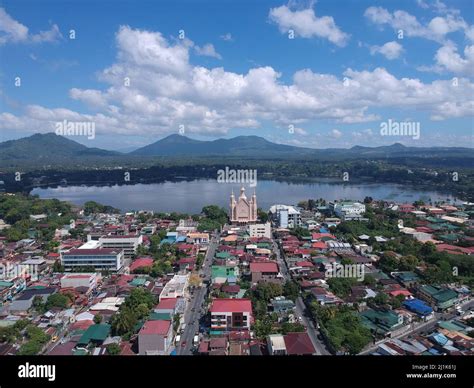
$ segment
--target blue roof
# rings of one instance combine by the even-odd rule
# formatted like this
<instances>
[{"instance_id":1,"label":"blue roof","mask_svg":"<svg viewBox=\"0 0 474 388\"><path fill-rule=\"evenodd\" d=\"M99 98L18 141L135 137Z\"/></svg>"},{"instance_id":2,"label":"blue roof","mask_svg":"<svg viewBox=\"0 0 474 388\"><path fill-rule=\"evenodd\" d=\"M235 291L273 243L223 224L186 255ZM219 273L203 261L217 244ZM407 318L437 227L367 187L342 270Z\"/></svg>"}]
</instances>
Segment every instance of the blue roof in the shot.
<instances>
[{"instance_id":1,"label":"blue roof","mask_svg":"<svg viewBox=\"0 0 474 388\"><path fill-rule=\"evenodd\" d=\"M432 308L419 299L410 299L412 300L407 300L403 302L403 304L407 309L416 313L420 315L428 315L432 313L433 312Z\"/></svg>"}]
</instances>

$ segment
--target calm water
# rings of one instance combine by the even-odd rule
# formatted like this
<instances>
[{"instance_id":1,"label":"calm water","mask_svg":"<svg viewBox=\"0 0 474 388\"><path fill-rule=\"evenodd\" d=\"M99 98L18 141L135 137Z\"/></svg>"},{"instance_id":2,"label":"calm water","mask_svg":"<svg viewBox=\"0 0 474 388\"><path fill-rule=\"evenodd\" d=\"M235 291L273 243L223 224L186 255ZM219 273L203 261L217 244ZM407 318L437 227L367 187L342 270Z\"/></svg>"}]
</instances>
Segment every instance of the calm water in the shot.
<instances>
[{"instance_id":1,"label":"calm water","mask_svg":"<svg viewBox=\"0 0 474 388\"><path fill-rule=\"evenodd\" d=\"M35 188L31 194L36 194L43 198L55 198L80 205L91 200L118 208L123 211L138 210L151 210L163 212L175 212L199 213L204 205L215 204L228 208L231 189L238 196L241 185L226 183L219 183L215 180L204 180L172 182L101 187L95 186L76 186L52 188ZM316 183L293 183L270 181L259 181L256 190L258 207L267 210L272 204L295 204L302 200L323 198L327 200L342 199L362 200L367 196L377 199L393 200L399 202L412 202L419 199L436 201L449 199L453 200L452 196L432 191L424 192L393 184L347 184L320 182ZM253 188L246 186L246 193L249 198L253 193Z\"/></svg>"}]
</instances>

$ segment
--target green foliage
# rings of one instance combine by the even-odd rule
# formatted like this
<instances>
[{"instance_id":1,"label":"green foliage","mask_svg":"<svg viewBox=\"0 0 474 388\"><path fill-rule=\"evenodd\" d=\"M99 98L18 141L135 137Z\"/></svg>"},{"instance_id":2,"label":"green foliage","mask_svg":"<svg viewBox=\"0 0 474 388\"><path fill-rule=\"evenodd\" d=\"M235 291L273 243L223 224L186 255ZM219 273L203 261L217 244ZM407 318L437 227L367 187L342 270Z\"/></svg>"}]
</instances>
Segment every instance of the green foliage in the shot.
<instances>
[{"instance_id":1,"label":"green foliage","mask_svg":"<svg viewBox=\"0 0 474 388\"><path fill-rule=\"evenodd\" d=\"M295 302L299 295L299 287L297 283L293 281L289 280L288 279L283 286L283 294L286 298L291 300Z\"/></svg>"},{"instance_id":2,"label":"green foliage","mask_svg":"<svg viewBox=\"0 0 474 388\"><path fill-rule=\"evenodd\" d=\"M119 345L116 343L112 343L106 346L107 352L110 355L118 355L121 353L121 349Z\"/></svg>"},{"instance_id":3,"label":"green foliage","mask_svg":"<svg viewBox=\"0 0 474 388\"><path fill-rule=\"evenodd\" d=\"M134 328L138 321L146 318L149 314L156 301L155 298L148 289L140 288L135 288L125 300L125 301L121 306L119 310L112 318L111 324L113 333L124 336L128 336L132 333Z\"/></svg>"},{"instance_id":4,"label":"green foliage","mask_svg":"<svg viewBox=\"0 0 474 388\"><path fill-rule=\"evenodd\" d=\"M343 298L347 297L350 293L351 289L351 287L359 283L358 282L355 278L340 278L332 277L334 278L329 278L327 282L329 286L331 291L336 295L342 298Z\"/></svg>"},{"instance_id":5,"label":"green foliage","mask_svg":"<svg viewBox=\"0 0 474 388\"><path fill-rule=\"evenodd\" d=\"M313 302L311 306L312 313L318 318L321 325L325 331L329 341L336 350L343 350L355 355L359 353L372 339L370 332L366 327L362 325L360 318L356 311L347 306L333 307L329 307L319 306L317 302Z\"/></svg>"}]
</instances>

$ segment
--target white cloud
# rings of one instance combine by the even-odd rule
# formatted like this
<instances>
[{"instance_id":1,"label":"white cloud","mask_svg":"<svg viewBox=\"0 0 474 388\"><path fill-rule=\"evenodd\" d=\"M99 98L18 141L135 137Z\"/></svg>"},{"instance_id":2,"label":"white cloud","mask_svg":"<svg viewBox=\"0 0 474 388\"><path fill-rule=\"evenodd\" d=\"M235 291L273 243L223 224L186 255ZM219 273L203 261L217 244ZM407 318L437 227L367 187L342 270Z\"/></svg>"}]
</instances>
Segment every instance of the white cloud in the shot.
<instances>
[{"instance_id":1,"label":"white cloud","mask_svg":"<svg viewBox=\"0 0 474 388\"><path fill-rule=\"evenodd\" d=\"M201 47L197 46L194 46L197 55L212 57L218 59L222 59L222 56L218 53L216 51L213 45L209 43Z\"/></svg>"},{"instance_id":2,"label":"white cloud","mask_svg":"<svg viewBox=\"0 0 474 388\"><path fill-rule=\"evenodd\" d=\"M397 42L395 41L390 41L392 42L388 42L381 46L372 46L370 49L371 54L379 53L383 55L388 59L391 60L395 59L399 57L403 51L403 46Z\"/></svg>"},{"instance_id":3,"label":"white cloud","mask_svg":"<svg viewBox=\"0 0 474 388\"><path fill-rule=\"evenodd\" d=\"M337 129L333 129L330 133L330 137L331 135L332 137L337 139L342 137L342 133L341 131Z\"/></svg>"},{"instance_id":4,"label":"white cloud","mask_svg":"<svg viewBox=\"0 0 474 388\"><path fill-rule=\"evenodd\" d=\"M45 31L41 31L37 34L30 34L28 27L15 20L6 12L4 8L0 8L0 46L9 43L42 43L55 42L62 38L59 28L56 24L52 25L50 30Z\"/></svg>"},{"instance_id":5,"label":"white cloud","mask_svg":"<svg viewBox=\"0 0 474 388\"><path fill-rule=\"evenodd\" d=\"M427 39L442 43L446 42L446 36L452 32L461 31L468 35L470 26L456 13L451 12L443 16L435 16L428 24L421 24L416 17L405 11L397 10L392 13L384 8L372 6L366 9L364 16L373 23L381 27L387 25L391 27L396 31L403 30L404 36L411 37L418 37Z\"/></svg>"},{"instance_id":6,"label":"white cloud","mask_svg":"<svg viewBox=\"0 0 474 388\"><path fill-rule=\"evenodd\" d=\"M328 16L317 17L313 8L310 7L302 10L291 10L289 6L284 5L279 7L270 9L269 14L269 20L277 24L281 33L288 33L289 30L293 30L296 36L307 38L318 37L326 39L338 46L345 46L350 36L343 32L336 24L333 18Z\"/></svg>"},{"instance_id":7,"label":"white cloud","mask_svg":"<svg viewBox=\"0 0 474 388\"><path fill-rule=\"evenodd\" d=\"M53 122L67 120L95 120L97 134L117 134L140 135L150 137L178 131L180 125L184 125L186 133L223 134L231 129L244 128L258 128L263 122L286 128L291 124L298 127L315 120L326 120L337 123L362 123L380 119L375 110L379 108L395 109L405 116L414 111L425 111L435 120L474 115L474 105L472 98L474 86L468 79L460 78L458 87L453 87L451 80L439 80L428 83L412 78L397 78L383 68L361 71L348 69L339 76L314 72L307 68L294 73L291 82L282 82L280 73L270 66L250 68L246 73L230 72L221 67L209 68L191 64L189 53L193 46L190 42L177 40L171 43L158 32L144 31L121 26L116 36L118 54L116 62L101 72L98 79L107 85L102 89L90 89L72 88L69 94L72 99L85 103L96 113L86 115L66 109L51 109L35 105L26 107L23 117L4 112L0 117L0 128L4 129L50 131ZM129 79L131 84L125 84L123 79Z\"/></svg>"},{"instance_id":8,"label":"white cloud","mask_svg":"<svg viewBox=\"0 0 474 388\"><path fill-rule=\"evenodd\" d=\"M226 33L220 36L220 39L224 41L232 42L234 39L231 33L229 32L227 33Z\"/></svg>"}]
</instances>

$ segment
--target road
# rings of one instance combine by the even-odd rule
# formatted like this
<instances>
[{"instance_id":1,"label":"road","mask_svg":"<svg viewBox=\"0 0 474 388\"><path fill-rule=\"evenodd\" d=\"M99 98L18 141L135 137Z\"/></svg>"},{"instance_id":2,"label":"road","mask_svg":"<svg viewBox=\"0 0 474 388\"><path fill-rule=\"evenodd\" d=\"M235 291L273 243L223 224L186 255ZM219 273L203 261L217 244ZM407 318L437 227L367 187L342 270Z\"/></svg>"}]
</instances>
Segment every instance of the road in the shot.
<instances>
[{"instance_id":1,"label":"road","mask_svg":"<svg viewBox=\"0 0 474 388\"><path fill-rule=\"evenodd\" d=\"M193 338L199 330L199 319L206 313L204 303L208 290L208 284L211 278L211 268L213 259L219 240L217 236L212 236L202 267L199 273L202 274L203 285L196 290L188 303L184 316L184 322L186 326L184 331L181 335L180 343L178 343L176 350L177 355L190 355L192 354L191 350L193 346ZM180 346L185 341L185 347Z\"/></svg>"},{"instance_id":2,"label":"road","mask_svg":"<svg viewBox=\"0 0 474 388\"><path fill-rule=\"evenodd\" d=\"M318 339L318 330L315 326L313 320L307 316L306 311L306 307L300 295L296 301L296 314L303 319L302 320L303 325L307 328L307 332L314 347L317 355L329 355L330 353L326 348L324 342ZM277 260L280 270L285 279L291 280L291 276L285 259L283 258L280 250L278 245L273 240L273 250L276 256Z\"/></svg>"}]
</instances>

